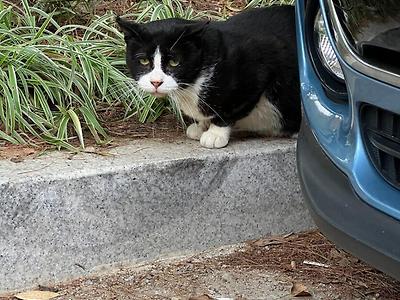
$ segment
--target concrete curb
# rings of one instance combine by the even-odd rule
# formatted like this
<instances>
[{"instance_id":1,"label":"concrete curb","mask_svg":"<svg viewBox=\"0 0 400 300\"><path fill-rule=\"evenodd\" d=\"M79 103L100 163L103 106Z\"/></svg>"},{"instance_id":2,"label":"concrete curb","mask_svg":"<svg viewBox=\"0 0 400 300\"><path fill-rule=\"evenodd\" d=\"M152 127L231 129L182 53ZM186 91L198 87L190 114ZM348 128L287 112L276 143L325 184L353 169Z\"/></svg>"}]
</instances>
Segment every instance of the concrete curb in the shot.
<instances>
[{"instance_id":1,"label":"concrete curb","mask_svg":"<svg viewBox=\"0 0 400 300\"><path fill-rule=\"evenodd\" d=\"M85 275L99 265L151 259L173 252L200 250L215 246L235 243L269 234L301 231L315 227L303 204L295 169L295 142L291 140L275 140L255 139L234 142L224 149L212 150L201 148L197 142L185 141L170 143L155 141L139 141L111 150L111 156L81 154L69 159L66 154L56 153L17 164L9 161L0 161L0 292Z\"/></svg>"}]
</instances>

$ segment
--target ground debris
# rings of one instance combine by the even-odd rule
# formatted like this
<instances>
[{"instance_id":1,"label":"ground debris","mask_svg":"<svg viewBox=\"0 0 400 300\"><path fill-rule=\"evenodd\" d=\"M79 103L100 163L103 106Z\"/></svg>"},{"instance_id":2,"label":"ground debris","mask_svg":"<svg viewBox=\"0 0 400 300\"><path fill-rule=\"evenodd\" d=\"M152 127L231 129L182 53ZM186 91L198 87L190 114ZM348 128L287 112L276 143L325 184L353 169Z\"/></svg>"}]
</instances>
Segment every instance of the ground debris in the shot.
<instances>
[{"instance_id":1,"label":"ground debris","mask_svg":"<svg viewBox=\"0 0 400 300\"><path fill-rule=\"evenodd\" d=\"M294 282L292 287L291 290L291 295L294 297L311 297L312 295L308 290L308 289L304 284L296 282Z\"/></svg>"},{"instance_id":2,"label":"ground debris","mask_svg":"<svg viewBox=\"0 0 400 300\"><path fill-rule=\"evenodd\" d=\"M157 300L171 299L176 300L194 299L199 300L289 299L300 296L326 300L335 299L382 299L389 300L400 299L400 286L399 282L376 270L343 251L336 248L318 231L264 238L263 241L277 241L281 243L264 243L253 241L234 246L228 246L183 257L160 260L133 266L122 267L99 274L73 280L69 282L45 287L42 289L59 293L57 300L92 300L96 299L107 300L115 299L122 300L130 299ZM303 264L305 260L329 265L329 268L319 266ZM16 300L11 296L0 296L0 300ZM346 259L346 267L341 263Z\"/></svg>"},{"instance_id":3,"label":"ground debris","mask_svg":"<svg viewBox=\"0 0 400 300\"><path fill-rule=\"evenodd\" d=\"M204 295L191 297L190 296L189 300L214 300L216 299L206 294L202 294Z\"/></svg>"},{"instance_id":4,"label":"ground debris","mask_svg":"<svg viewBox=\"0 0 400 300\"><path fill-rule=\"evenodd\" d=\"M318 262L311 261L305 260L304 259L303 264L308 265L320 267L328 268L331 267L327 264L322 263Z\"/></svg>"},{"instance_id":5,"label":"ground debris","mask_svg":"<svg viewBox=\"0 0 400 300\"><path fill-rule=\"evenodd\" d=\"M30 291L19 293L15 295L15 298L22 300L48 300L53 299L59 296L59 294L54 292L48 291L40 291L36 290L34 291Z\"/></svg>"},{"instance_id":6,"label":"ground debris","mask_svg":"<svg viewBox=\"0 0 400 300\"><path fill-rule=\"evenodd\" d=\"M225 257L219 258L222 264L250 269L269 270L274 270L282 272L294 281L305 281L333 286L342 294L347 295L348 299L362 298L379 293L380 299L400 299L400 286L399 282L368 265L342 250L337 248L318 231L312 231L280 237L271 237L249 242L245 251L239 251Z\"/></svg>"}]
</instances>

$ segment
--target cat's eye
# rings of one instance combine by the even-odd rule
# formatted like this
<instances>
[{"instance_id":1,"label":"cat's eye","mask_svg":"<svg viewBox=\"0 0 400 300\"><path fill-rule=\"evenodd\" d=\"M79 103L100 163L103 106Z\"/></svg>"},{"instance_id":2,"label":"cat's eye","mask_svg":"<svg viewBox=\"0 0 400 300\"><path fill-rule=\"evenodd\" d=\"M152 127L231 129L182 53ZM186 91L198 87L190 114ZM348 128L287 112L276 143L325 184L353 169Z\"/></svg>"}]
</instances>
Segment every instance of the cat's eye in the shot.
<instances>
[{"instance_id":1,"label":"cat's eye","mask_svg":"<svg viewBox=\"0 0 400 300\"><path fill-rule=\"evenodd\" d=\"M150 63L149 59L145 58L142 58L139 60L140 64L141 64L145 66L149 64Z\"/></svg>"},{"instance_id":2,"label":"cat's eye","mask_svg":"<svg viewBox=\"0 0 400 300\"><path fill-rule=\"evenodd\" d=\"M169 65L172 67L177 67L179 65L179 61L178 60L174 60L172 58L169 62Z\"/></svg>"}]
</instances>

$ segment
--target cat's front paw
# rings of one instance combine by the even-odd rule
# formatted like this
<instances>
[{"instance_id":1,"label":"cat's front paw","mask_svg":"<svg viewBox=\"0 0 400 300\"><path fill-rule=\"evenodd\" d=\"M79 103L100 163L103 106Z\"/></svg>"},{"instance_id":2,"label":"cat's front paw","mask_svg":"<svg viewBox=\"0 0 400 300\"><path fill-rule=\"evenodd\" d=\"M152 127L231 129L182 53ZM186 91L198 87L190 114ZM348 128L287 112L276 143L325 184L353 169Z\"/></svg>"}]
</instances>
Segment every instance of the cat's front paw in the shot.
<instances>
[{"instance_id":1,"label":"cat's front paw","mask_svg":"<svg viewBox=\"0 0 400 300\"><path fill-rule=\"evenodd\" d=\"M209 129L201 135L200 142L200 143L203 147L210 148L222 148L226 146L228 144L231 130L230 127L221 127L211 124Z\"/></svg>"},{"instance_id":2,"label":"cat's front paw","mask_svg":"<svg viewBox=\"0 0 400 300\"><path fill-rule=\"evenodd\" d=\"M187 128L186 133L187 137L191 138L189 139L200 140L201 137L204 131L203 128L200 124L194 123Z\"/></svg>"}]
</instances>

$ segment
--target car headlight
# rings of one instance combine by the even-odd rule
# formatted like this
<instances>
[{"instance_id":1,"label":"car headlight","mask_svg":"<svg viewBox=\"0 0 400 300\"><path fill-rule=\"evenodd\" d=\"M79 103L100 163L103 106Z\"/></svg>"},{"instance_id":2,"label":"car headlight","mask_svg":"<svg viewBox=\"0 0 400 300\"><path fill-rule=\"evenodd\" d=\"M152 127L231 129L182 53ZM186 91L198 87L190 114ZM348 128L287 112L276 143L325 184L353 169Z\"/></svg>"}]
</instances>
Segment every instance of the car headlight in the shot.
<instances>
[{"instance_id":1,"label":"car headlight","mask_svg":"<svg viewBox=\"0 0 400 300\"><path fill-rule=\"evenodd\" d=\"M315 18L314 29L314 40L316 44L318 55L321 61L325 68L335 76L344 81L344 76L343 72L336 55L329 40L324 20L320 11L319 10Z\"/></svg>"}]
</instances>

